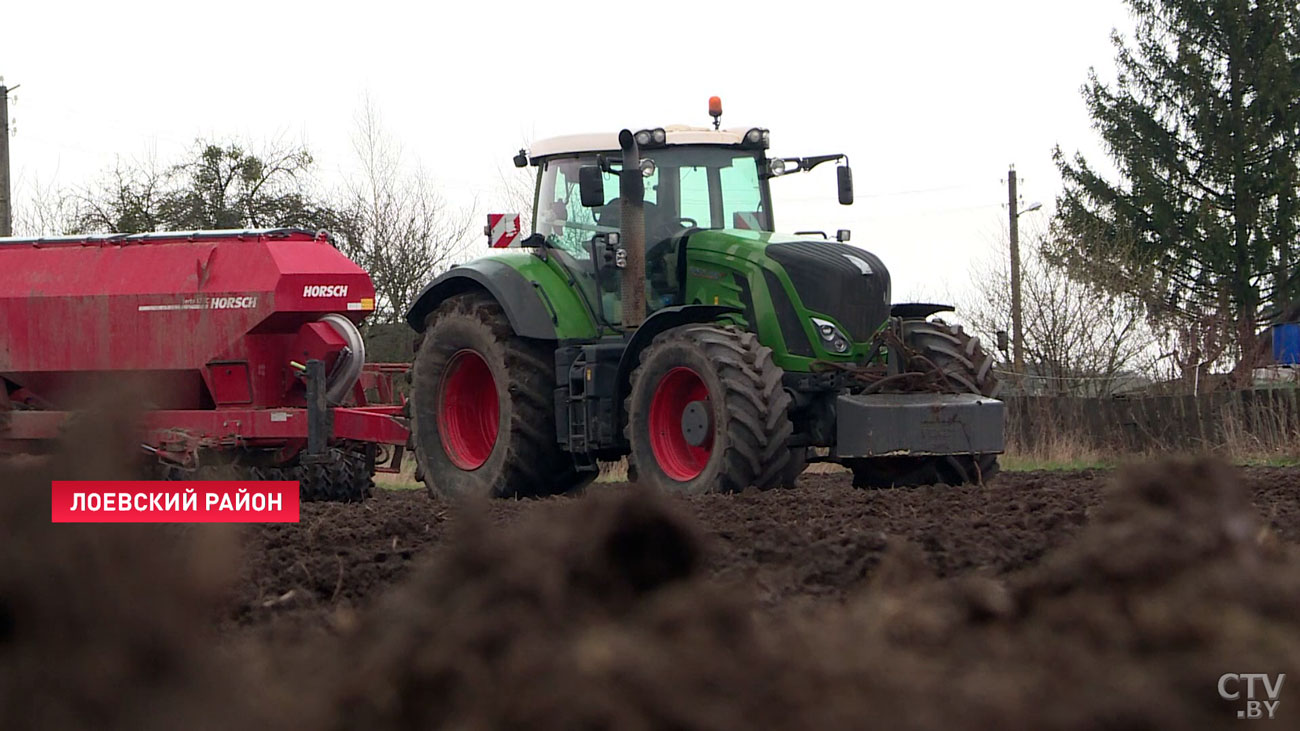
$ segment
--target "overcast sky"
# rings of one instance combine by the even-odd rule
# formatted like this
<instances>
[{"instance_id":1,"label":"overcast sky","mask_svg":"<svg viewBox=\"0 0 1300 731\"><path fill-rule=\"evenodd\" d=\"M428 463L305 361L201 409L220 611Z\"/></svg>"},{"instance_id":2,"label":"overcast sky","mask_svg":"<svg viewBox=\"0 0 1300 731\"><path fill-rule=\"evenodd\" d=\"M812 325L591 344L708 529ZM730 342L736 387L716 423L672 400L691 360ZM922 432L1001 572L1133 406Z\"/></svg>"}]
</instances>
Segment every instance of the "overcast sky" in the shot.
<instances>
[{"instance_id":1,"label":"overcast sky","mask_svg":"<svg viewBox=\"0 0 1300 731\"><path fill-rule=\"evenodd\" d=\"M894 274L895 299L963 296L973 263L987 259L1005 233L1006 166L1017 164L1024 201L1051 204L1060 186L1050 153L1055 145L1100 156L1079 91L1091 66L1105 79L1113 75L1111 29L1127 32L1132 23L1121 0L723 3L695 2L448 2L444 3L224 1L216 3L11 1L0 18L0 75L18 88L12 154L19 203L37 181L75 187L91 180L117 157L175 160L198 136L303 143L316 155L324 178L340 178L348 169L355 112L367 94L404 150L430 170L448 198L489 210L502 172L524 138L675 123L708 124L707 97L722 96L725 126L764 126L772 130L772 153L786 156L844 152L853 164L858 202L849 208L835 203L835 175L829 167L774 182L776 217L781 230L852 228L854 243L879 253Z\"/></svg>"}]
</instances>

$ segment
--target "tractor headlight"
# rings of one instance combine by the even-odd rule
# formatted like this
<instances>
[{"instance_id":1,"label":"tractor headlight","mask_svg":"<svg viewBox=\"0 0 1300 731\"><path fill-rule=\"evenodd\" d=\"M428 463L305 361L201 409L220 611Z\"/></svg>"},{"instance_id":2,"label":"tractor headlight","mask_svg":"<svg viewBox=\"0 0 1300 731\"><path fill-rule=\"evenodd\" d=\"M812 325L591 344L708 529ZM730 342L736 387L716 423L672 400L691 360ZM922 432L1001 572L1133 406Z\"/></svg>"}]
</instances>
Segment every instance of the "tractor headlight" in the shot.
<instances>
[{"instance_id":1,"label":"tractor headlight","mask_svg":"<svg viewBox=\"0 0 1300 731\"><path fill-rule=\"evenodd\" d=\"M641 173L644 178L648 178L653 176L656 170L656 164L652 159L646 158L640 161L639 168Z\"/></svg>"},{"instance_id":2,"label":"tractor headlight","mask_svg":"<svg viewBox=\"0 0 1300 731\"><path fill-rule=\"evenodd\" d=\"M810 318L816 330L824 345L833 352L839 354L848 353L851 347L851 341L834 323L820 318Z\"/></svg>"},{"instance_id":3,"label":"tractor headlight","mask_svg":"<svg viewBox=\"0 0 1300 731\"><path fill-rule=\"evenodd\" d=\"M785 160L781 158L776 158L769 161L769 170L773 176L779 176L785 174L787 168L787 164Z\"/></svg>"},{"instance_id":4,"label":"tractor headlight","mask_svg":"<svg viewBox=\"0 0 1300 731\"><path fill-rule=\"evenodd\" d=\"M770 135L767 130L760 128L752 128L747 131L743 138L741 146L745 148L757 148L766 149L769 143Z\"/></svg>"},{"instance_id":5,"label":"tractor headlight","mask_svg":"<svg viewBox=\"0 0 1300 731\"><path fill-rule=\"evenodd\" d=\"M662 128L654 128L650 129L644 129L635 133L634 138L638 146L644 148L662 146L666 144L666 131Z\"/></svg>"}]
</instances>

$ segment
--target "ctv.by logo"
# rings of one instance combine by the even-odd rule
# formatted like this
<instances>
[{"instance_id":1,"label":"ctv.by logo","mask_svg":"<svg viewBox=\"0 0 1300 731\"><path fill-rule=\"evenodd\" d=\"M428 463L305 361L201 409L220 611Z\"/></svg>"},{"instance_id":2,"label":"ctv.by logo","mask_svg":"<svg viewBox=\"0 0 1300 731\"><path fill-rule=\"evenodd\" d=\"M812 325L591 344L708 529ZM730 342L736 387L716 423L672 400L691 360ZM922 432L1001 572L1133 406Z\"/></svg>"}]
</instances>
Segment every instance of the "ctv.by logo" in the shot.
<instances>
[{"instance_id":1,"label":"ctv.by logo","mask_svg":"<svg viewBox=\"0 0 1300 731\"><path fill-rule=\"evenodd\" d=\"M1246 709L1237 711L1237 718L1255 720L1265 718L1272 720L1280 702L1279 697L1286 675L1279 673L1274 681L1268 674L1250 673L1241 674L1233 673L1226 673L1219 678L1217 687L1219 694L1224 700L1235 701L1241 699L1244 685ZM1256 680L1261 684L1263 693L1267 700L1257 700L1257 691Z\"/></svg>"}]
</instances>

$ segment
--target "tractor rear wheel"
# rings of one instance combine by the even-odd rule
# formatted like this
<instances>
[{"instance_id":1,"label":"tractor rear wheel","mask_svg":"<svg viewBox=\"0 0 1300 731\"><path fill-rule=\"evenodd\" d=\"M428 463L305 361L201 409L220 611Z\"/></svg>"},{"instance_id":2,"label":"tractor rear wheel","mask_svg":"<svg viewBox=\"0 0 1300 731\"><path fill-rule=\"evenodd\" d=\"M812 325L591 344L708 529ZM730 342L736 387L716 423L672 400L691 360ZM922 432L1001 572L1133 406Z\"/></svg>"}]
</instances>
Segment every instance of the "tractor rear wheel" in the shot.
<instances>
[{"instance_id":1,"label":"tractor rear wheel","mask_svg":"<svg viewBox=\"0 0 1300 731\"><path fill-rule=\"evenodd\" d=\"M788 414L791 399L782 386L783 371L774 364L770 349L760 344L755 334L717 325L687 325L662 333L642 352L626 402L628 421L625 432L631 446L630 470L643 483L662 490L697 493L741 491L749 487L773 488L792 480L790 439L793 429Z\"/></svg>"},{"instance_id":2,"label":"tractor rear wheel","mask_svg":"<svg viewBox=\"0 0 1300 731\"><path fill-rule=\"evenodd\" d=\"M560 448L556 440L554 408L554 366L552 350L540 342L516 336L499 304L486 293L473 292L450 297L429 314L413 369L412 427L419 472L431 494L449 496L530 497L566 492L591 480L595 473L577 473L572 458Z\"/></svg>"},{"instance_id":3,"label":"tractor rear wheel","mask_svg":"<svg viewBox=\"0 0 1300 731\"><path fill-rule=\"evenodd\" d=\"M978 338L968 335L960 325L951 325L938 318L930 320L902 320L902 341L911 351L905 365L907 370L940 371L946 392L972 393L992 398L998 396L1001 386L993 371L993 357L982 349ZM983 484L1000 470L996 454L915 457L888 457L850 460L845 464L852 469L854 487L903 487L940 484L958 485L971 483Z\"/></svg>"}]
</instances>

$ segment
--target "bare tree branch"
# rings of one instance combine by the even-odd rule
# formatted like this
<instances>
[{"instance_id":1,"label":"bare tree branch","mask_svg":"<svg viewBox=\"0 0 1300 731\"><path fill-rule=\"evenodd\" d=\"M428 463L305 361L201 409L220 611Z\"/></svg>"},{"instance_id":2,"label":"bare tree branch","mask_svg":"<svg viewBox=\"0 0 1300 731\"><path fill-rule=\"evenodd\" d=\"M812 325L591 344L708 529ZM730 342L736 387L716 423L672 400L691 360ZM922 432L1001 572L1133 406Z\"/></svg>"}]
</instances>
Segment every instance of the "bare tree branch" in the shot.
<instances>
[{"instance_id":1,"label":"bare tree branch","mask_svg":"<svg viewBox=\"0 0 1300 731\"><path fill-rule=\"evenodd\" d=\"M1026 392L1086 396L1106 396L1130 388L1150 375L1151 363L1156 354L1152 346L1155 339L1147 324L1143 307L1136 300L1112 293L1071 277L1067 269L1046 259L1041 252L1041 235L1022 245L1022 301L1027 374L1024 385ZM992 342L998 331L1010 330L1011 300L1008 248L1004 245L996 258L984 263L976 274L977 292L962 310L976 332Z\"/></svg>"},{"instance_id":2,"label":"bare tree branch","mask_svg":"<svg viewBox=\"0 0 1300 731\"><path fill-rule=\"evenodd\" d=\"M28 237L40 237L66 235L78 232L78 202L74 196L51 181L43 184L38 177L28 189L19 192L13 218L14 235Z\"/></svg>"},{"instance_id":3,"label":"bare tree branch","mask_svg":"<svg viewBox=\"0 0 1300 731\"><path fill-rule=\"evenodd\" d=\"M339 248L370 273L377 291L376 313L380 321L398 321L431 277L461 260L466 253L469 234L473 228L474 206L457 211L437 191L430 175L417 163L406 165L401 146L384 132L379 114L367 99L357 115L353 146L360 170L348 183L338 206Z\"/></svg>"}]
</instances>

